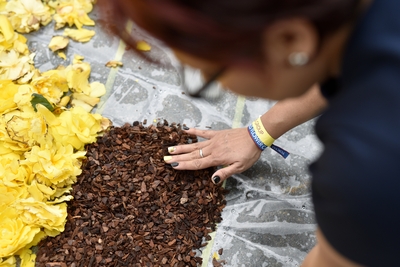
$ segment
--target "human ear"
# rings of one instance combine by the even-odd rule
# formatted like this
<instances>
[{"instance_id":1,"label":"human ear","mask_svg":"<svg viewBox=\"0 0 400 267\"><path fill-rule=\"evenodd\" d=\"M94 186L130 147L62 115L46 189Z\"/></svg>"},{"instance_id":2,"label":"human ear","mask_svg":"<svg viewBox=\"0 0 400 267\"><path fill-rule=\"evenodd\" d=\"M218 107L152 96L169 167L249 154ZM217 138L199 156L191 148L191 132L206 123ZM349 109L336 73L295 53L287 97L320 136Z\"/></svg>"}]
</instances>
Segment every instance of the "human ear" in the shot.
<instances>
[{"instance_id":1,"label":"human ear","mask_svg":"<svg viewBox=\"0 0 400 267\"><path fill-rule=\"evenodd\" d=\"M318 45L318 33L314 25L306 19L300 18L291 18L277 21L270 26L266 28L263 34L263 40L262 47L264 55L265 64L272 66L285 66L290 67L306 65L312 57L317 53Z\"/></svg>"}]
</instances>

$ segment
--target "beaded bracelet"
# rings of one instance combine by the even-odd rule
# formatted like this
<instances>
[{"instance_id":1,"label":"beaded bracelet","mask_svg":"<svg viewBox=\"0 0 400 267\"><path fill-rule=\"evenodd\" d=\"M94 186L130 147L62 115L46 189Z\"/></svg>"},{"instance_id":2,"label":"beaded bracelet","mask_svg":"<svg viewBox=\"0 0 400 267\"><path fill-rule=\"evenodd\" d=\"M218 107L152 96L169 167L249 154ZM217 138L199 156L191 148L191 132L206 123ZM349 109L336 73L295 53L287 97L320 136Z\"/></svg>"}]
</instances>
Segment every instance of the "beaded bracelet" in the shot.
<instances>
[{"instance_id":1,"label":"beaded bracelet","mask_svg":"<svg viewBox=\"0 0 400 267\"><path fill-rule=\"evenodd\" d=\"M251 125L248 126L248 131L252 139L258 148L263 151L264 150L268 147L269 147L281 155L282 157L287 158L289 154L290 153L272 143L276 140L272 137L271 137L264 127L262 123L260 116L258 119L254 121Z\"/></svg>"}]
</instances>

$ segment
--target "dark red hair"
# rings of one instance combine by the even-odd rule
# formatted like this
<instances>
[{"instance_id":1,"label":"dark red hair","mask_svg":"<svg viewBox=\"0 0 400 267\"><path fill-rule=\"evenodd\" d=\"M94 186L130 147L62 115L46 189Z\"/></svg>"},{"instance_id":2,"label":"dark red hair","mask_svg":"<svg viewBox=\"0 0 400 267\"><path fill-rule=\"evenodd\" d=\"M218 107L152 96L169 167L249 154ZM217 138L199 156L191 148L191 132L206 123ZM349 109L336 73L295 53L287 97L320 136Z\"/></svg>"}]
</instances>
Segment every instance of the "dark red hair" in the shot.
<instances>
[{"instance_id":1,"label":"dark red hair","mask_svg":"<svg viewBox=\"0 0 400 267\"><path fill-rule=\"evenodd\" d=\"M262 33L269 24L280 19L294 17L301 17L309 20L316 28L321 38L336 30L355 16L360 0L191 0L101 0L103 9L107 16L106 20L113 23L113 30L133 48L136 41L134 36L124 30L127 21L131 20L155 37L166 43L167 45L195 56L213 61L227 63L238 60L247 59L253 60L261 56L261 41Z\"/></svg>"}]
</instances>

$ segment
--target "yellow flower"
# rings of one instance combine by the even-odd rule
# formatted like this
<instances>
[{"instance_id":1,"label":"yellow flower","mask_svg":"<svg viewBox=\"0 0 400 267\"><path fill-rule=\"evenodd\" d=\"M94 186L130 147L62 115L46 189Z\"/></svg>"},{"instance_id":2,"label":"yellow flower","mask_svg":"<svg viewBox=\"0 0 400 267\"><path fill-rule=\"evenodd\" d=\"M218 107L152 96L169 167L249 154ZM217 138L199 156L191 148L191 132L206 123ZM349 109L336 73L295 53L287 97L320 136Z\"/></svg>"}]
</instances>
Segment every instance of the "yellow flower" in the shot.
<instances>
[{"instance_id":1,"label":"yellow flower","mask_svg":"<svg viewBox=\"0 0 400 267\"><path fill-rule=\"evenodd\" d=\"M98 133L102 131L100 123L102 118L100 114L93 114L86 112L80 107L75 107L70 109L70 112L65 112L60 115L60 118L68 123L66 124L71 126L71 130L82 142L86 144L95 142L97 137Z\"/></svg>"},{"instance_id":2,"label":"yellow flower","mask_svg":"<svg viewBox=\"0 0 400 267\"><path fill-rule=\"evenodd\" d=\"M6 259L4 259L0 258L0 267L15 267L16 265L16 260L14 256L12 256Z\"/></svg>"},{"instance_id":3,"label":"yellow flower","mask_svg":"<svg viewBox=\"0 0 400 267\"><path fill-rule=\"evenodd\" d=\"M3 119L5 123L5 130L8 137L3 137L3 140L11 144L10 145L20 150L25 150L28 148L38 144L46 143L51 137L47 135L47 126L45 121L42 116L33 111L33 109L27 109L24 111L16 110L8 113L4 115ZM19 144L15 147L15 142ZM1 133L0 135L0 141L1 139Z\"/></svg>"},{"instance_id":4,"label":"yellow flower","mask_svg":"<svg viewBox=\"0 0 400 267\"><path fill-rule=\"evenodd\" d=\"M74 25L79 29L81 29L83 25L90 26L94 26L95 22L89 18L90 17L86 14L92 11L93 6L91 0L61 0L59 5L56 9L56 13L53 18L56 23L55 28L58 29L64 27L67 23L70 28Z\"/></svg>"},{"instance_id":5,"label":"yellow flower","mask_svg":"<svg viewBox=\"0 0 400 267\"><path fill-rule=\"evenodd\" d=\"M0 175L1 179L0 183L11 188L13 188L23 186L24 186L25 182L31 178L32 174L29 169L26 168L26 167L19 164L19 160L13 159L9 159L1 158L0 161ZM22 191L18 193L23 193Z\"/></svg>"},{"instance_id":6,"label":"yellow flower","mask_svg":"<svg viewBox=\"0 0 400 267\"><path fill-rule=\"evenodd\" d=\"M40 94L53 104L55 105L60 102L62 95L69 91L67 80L64 71L56 70L51 70L43 73L38 77L32 79L31 84L36 92L36 93Z\"/></svg>"},{"instance_id":7,"label":"yellow flower","mask_svg":"<svg viewBox=\"0 0 400 267\"><path fill-rule=\"evenodd\" d=\"M14 93L18 87L14 85L11 81L0 81L0 109L2 116L0 118L0 157L3 159L19 159L22 154L21 151L24 151L28 149L28 146L25 144L21 144L18 142L14 141L10 138L9 134L6 129L6 122L3 115L6 113L16 109L16 105L15 105L14 101L10 100Z\"/></svg>"},{"instance_id":8,"label":"yellow flower","mask_svg":"<svg viewBox=\"0 0 400 267\"><path fill-rule=\"evenodd\" d=\"M24 185L17 187L12 186L8 186L2 182L0 180L0 210L4 210L18 199L23 198L25 198L29 196L27 189Z\"/></svg>"},{"instance_id":9,"label":"yellow flower","mask_svg":"<svg viewBox=\"0 0 400 267\"><path fill-rule=\"evenodd\" d=\"M11 0L6 4L5 9L9 14L9 18L15 30L22 33L28 33L32 31L40 29L40 25L46 25L52 20L50 8L46 6L39 0Z\"/></svg>"},{"instance_id":10,"label":"yellow flower","mask_svg":"<svg viewBox=\"0 0 400 267\"><path fill-rule=\"evenodd\" d=\"M4 51L0 52L0 80L16 80L26 75L32 77L34 68L33 63L34 54L27 56L24 55L20 56L18 52L13 49L9 51Z\"/></svg>"},{"instance_id":11,"label":"yellow flower","mask_svg":"<svg viewBox=\"0 0 400 267\"><path fill-rule=\"evenodd\" d=\"M77 106L63 112L58 116L55 115L42 105L38 104L36 107L39 114L43 115L48 125L50 135L54 137L55 140L65 146L71 145L78 150L82 150L85 144L96 142L96 138L99 133L105 129L102 128L103 120L102 115L88 113L81 107Z\"/></svg>"},{"instance_id":12,"label":"yellow flower","mask_svg":"<svg viewBox=\"0 0 400 267\"><path fill-rule=\"evenodd\" d=\"M67 215L67 203L62 203L58 205L48 205L40 201L36 201L35 199L31 198L25 199L19 199L12 205L19 213L20 211L19 217L26 225L30 225L32 227L42 227L45 229L45 233L50 236L54 236L65 230L64 229Z\"/></svg>"},{"instance_id":13,"label":"yellow flower","mask_svg":"<svg viewBox=\"0 0 400 267\"><path fill-rule=\"evenodd\" d=\"M28 224L24 223L19 211L10 206L0 211L0 257L7 257L13 255L18 251L26 246L30 245L34 241L35 237L40 231L40 227L36 225Z\"/></svg>"},{"instance_id":14,"label":"yellow flower","mask_svg":"<svg viewBox=\"0 0 400 267\"><path fill-rule=\"evenodd\" d=\"M76 176L81 173L81 163L80 158L84 157L85 152L76 152L75 154L71 145L64 146L60 144L46 144L39 146L33 146L31 150L25 153L25 160L21 160L21 165L25 165L29 168L31 168L37 180L47 185L70 184L76 182Z\"/></svg>"},{"instance_id":15,"label":"yellow flower","mask_svg":"<svg viewBox=\"0 0 400 267\"><path fill-rule=\"evenodd\" d=\"M30 146L26 143L18 141L19 140L13 140L11 136L10 138L10 133L13 134L12 132L12 128L8 128L7 125L9 118L5 118L6 116L10 114L11 113L8 113L4 116L0 117L0 155L3 155L2 156L7 154L14 153L22 154L22 152L29 150Z\"/></svg>"},{"instance_id":16,"label":"yellow flower","mask_svg":"<svg viewBox=\"0 0 400 267\"><path fill-rule=\"evenodd\" d=\"M85 156L84 146L95 141L97 136L112 123L109 120L89 112L105 93L105 86L98 82L89 83L91 68L89 64L83 61L83 57L75 56L72 64L67 67L62 67L42 73L33 66L34 54L30 54L25 37L15 31L27 33L49 23L52 18L52 12L56 12L55 16L56 28L75 25L79 30L66 29L66 34L79 41L88 41L94 35L94 31L83 29L83 25L92 26L96 23L86 15L93 9L94 0L58 0L54 1L30 0L0 0L0 185L0 267L16 266L15 254L20 256L19 267L34 267L36 255L28 248L36 245L47 236L55 236L64 230L67 214L67 202L73 198L71 194L72 187L81 171L82 160ZM62 48L69 42L63 37L64 42L61 46L56 41L56 46L50 45L53 50ZM86 106L86 111L78 105ZM73 107L68 110L68 104Z\"/></svg>"}]
</instances>

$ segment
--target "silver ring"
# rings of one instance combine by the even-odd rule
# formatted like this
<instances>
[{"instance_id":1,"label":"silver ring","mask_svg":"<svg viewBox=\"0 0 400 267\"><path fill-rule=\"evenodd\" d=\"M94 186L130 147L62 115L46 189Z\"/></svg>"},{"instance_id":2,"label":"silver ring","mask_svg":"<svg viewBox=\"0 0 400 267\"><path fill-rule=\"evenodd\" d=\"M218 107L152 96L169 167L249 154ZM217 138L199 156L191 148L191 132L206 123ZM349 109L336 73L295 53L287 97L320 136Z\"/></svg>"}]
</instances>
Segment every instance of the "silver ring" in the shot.
<instances>
[{"instance_id":1,"label":"silver ring","mask_svg":"<svg viewBox=\"0 0 400 267\"><path fill-rule=\"evenodd\" d=\"M202 159L204 157L202 149L200 147L199 152L199 154Z\"/></svg>"}]
</instances>

